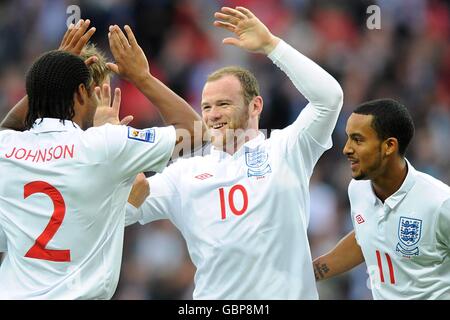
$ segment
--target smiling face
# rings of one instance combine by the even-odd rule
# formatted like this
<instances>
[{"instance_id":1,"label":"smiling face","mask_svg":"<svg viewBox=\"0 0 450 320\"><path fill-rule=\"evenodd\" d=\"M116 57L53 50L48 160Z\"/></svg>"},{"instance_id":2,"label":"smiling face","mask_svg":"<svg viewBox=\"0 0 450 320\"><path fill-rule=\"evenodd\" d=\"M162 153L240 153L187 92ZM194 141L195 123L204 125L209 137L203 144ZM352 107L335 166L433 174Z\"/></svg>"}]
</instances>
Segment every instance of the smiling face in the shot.
<instances>
[{"instance_id":1,"label":"smiling face","mask_svg":"<svg viewBox=\"0 0 450 320\"><path fill-rule=\"evenodd\" d=\"M202 117L211 135L211 141L214 146L220 148L234 142L239 138L243 131L253 127L249 125L250 114L249 113L249 106L245 104L244 97L241 85L238 79L232 75L226 75L216 80L207 82L204 87L202 94L202 100L201 104L202 112Z\"/></svg>"},{"instance_id":2,"label":"smiling face","mask_svg":"<svg viewBox=\"0 0 450 320\"><path fill-rule=\"evenodd\" d=\"M348 138L344 148L343 152L347 157L351 165L352 177L356 180L363 180L368 179L372 180L379 176L384 171L385 161L383 161L383 141L378 137L377 133L372 126L373 116L352 113L347 122L346 131Z\"/></svg>"}]
</instances>

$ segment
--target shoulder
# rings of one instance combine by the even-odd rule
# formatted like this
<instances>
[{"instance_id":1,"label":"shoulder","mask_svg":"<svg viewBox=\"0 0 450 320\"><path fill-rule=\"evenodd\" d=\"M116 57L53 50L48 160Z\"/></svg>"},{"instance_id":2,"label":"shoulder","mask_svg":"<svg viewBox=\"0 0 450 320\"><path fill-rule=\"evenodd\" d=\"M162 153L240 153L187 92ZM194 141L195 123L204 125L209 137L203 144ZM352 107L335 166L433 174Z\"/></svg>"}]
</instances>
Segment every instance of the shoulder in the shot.
<instances>
[{"instance_id":1,"label":"shoulder","mask_svg":"<svg viewBox=\"0 0 450 320\"><path fill-rule=\"evenodd\" d=\"M12 136L20 135L24 133L25 132L30 132L28 131L19 131L8 129L4 129L0 130L0 138L4 138Z\"/></svg>"},{"instance_id":2,"label":"shoulder","mask_svg":"<svg viewBox=\"0 0 450 320\"><path fill-rule=\"evenodd\" d=\"M99 137L103 137L107 135L108 134L114 134L112 133L123 131L123 129L119 129L120 126L116 126L108 124L106 124L101 126L88 128L88 129L81 132L81 136L92 138Z\"/></svg>"},{"instance_id":3,"label":"shoulder","mask_svg":"<svg viewBox=\"0 0 450 320\"><path fill-rule=\"evenodd\" d=\"M195 157L185 158L179 158L177 159L167 167L164 171L169 170L179 170L188 171L196 168L201 166L206 163L209 156L193 156Z\"/></svg>"},{"instance_id":4,"label":"shoulder","mask_svg":"<svg viewBox=\"0 0 450 320\"><path fill-rule=\"evenodd\" d=\"M1 140L0 147L5 146L8 144L15 144L15 143L23 141L24 139L28 139L25 137L30 134L30 131L18 131L7 129L8 130L4 130L0 131L0 142Z\"/></svg>"},{"instance_id":5,"label":"shoulder","mask_svg":"<svg viewBox=\"0 0 450 320\"><path fill-rule=\"evenodd\" d=\"M447 201L450 197L450 187L446 184L430 175L419 171L415 171L416 185L416 191L422 194L426 194L428 199L432 201L432 199L436 201L441 202Z\"/></svg>"},{"instance_id":6,"label":"shoulder","mask_svg":"<svg viewBox=\"0 0 450 320\"><path fill-rule=\"evenodd\" d=\"M203 156L197 156L190 158L179 158L167 166L163 171L152 176L148 178L149 183L172 182L176 181L176 185L181 185L185 182L190 183L191 180L188 178L192 177L194 172L199 171L197 170L203 166L201 165L206 163Z\"/></svg>"}]
</instances>

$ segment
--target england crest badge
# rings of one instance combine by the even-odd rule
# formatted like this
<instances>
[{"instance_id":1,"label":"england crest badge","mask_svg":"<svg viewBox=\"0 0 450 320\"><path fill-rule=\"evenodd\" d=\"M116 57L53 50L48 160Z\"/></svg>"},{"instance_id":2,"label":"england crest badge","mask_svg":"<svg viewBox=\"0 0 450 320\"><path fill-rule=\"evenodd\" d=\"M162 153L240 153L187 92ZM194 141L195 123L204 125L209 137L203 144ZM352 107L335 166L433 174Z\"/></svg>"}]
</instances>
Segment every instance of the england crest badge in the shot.
<instances>
[{"instance_id":1,"label":"england crest badge","mask_svg":"<svg viewBox=\"0 0 450 320\"><path fill-rule=\"evenodd\" d=\"M263 148L257 147L258 148L252 149L245 147L245 159L248 169L247 173L249 177L255 176L260 177L272 172L270 165L268 160L269 160L268 154Z\"/></svg>"},{"instance_id":2,"label":"england crest badge","mask_svg":"<svg viewBox=\"0 0 450 320\"><path fill-rule=\"evenodd\" d=\"M406 217L400 217L399 222L398 231L398 235L399 241L397 244L396 251L401 253L405 256L410 257L419 255L419 249L417 245L421 237L422 227L422 220Z\"/></svg>"}]
</instances>

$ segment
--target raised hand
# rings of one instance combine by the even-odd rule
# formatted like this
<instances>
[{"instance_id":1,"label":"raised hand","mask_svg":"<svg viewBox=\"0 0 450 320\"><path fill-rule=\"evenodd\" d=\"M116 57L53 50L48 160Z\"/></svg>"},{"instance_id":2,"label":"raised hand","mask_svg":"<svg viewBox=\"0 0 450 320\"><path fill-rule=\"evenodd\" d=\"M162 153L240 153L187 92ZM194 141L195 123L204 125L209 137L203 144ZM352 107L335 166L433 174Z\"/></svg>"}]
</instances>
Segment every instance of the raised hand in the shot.
<instances>
[{"instance_id":1,"label":"raised hand","mask_svg":"<svg viewBox=\"0 0 450 320\"><path fill-rule=\"evenodd\" d=\"M133 120L133 116L127 116L120 121L119 117L121 98L121 92L119 88L116 88L114 94L114 99L111 107L111 89L109 85L105 84L101 87L95 87L95 94L98 102L96 112L94 118L94 126L100 126L104 124L108 123L116 125L127 125Z\"/></svg>"},{"instance_id":2,"label":"raised hand","mask_svg":"<svg viewBox=\"0 0 450 320\"><path fill-rule=\"evenodd\" d=\"M108 35L110 47L116 63L107 63L108 68L120 76L136 85L150 76L149 65L146 57L141 47L139 46L133 33L129 26L124 27L127 37L117 25L110 26Z\"/></svg>"},{"instance_id":3,"label":"raised hand","mask_svg":"<svg viewBox=\"0 0 450 320\"><path fill-rule=\"evenodd\" d=\"M225 29L234 33L238 37L236 38L230 37L223 39L223 43L233 45L244 49L250 52L268 54L273 50L280 40L278 37L274 36L264 24L249 10L239 6L235 9L228 7L222 7L220 12L215 12L214 17L219 20L214 21L214 25Z\"/></svg>"},{"instance_id":4,"label":"raised hand","mask_svg":"<svg viewBox=\"0 0 450 320\"><path fill-rule=\"evenodd\" d=\"M66 51L72 53L79 56L83 48L95 32L97 28L93 27L88 30L90 23L89 19L85 20L81 19L75 26L72 24L65 33L58 50Z\"/></svg>"}]
</instances>

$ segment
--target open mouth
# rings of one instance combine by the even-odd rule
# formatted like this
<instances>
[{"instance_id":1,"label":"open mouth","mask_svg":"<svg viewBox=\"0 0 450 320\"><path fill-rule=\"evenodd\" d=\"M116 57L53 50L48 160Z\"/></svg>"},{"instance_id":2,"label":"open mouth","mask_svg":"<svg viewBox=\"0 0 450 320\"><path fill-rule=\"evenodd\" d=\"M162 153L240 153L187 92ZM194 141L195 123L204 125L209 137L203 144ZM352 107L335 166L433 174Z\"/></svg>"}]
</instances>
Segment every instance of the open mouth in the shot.
<instances>
[{"instance_id":1,"label":"open mouth","mask_svg":"<svg viewBox=\"0 0 450 320\"><path fill-rule=\"evenodd\" d=\"M348 160L350 163L352 169L354 169L357 165L358 167L359 161L352 159L348 159Z\"/></svg>"},{"instance_id":2,"label":"open mouth","mask_svg":"<svg viewBox=\"0 0 450 320\"><path fill-rule=\"evenodd\" d=\"M228 123L218 123L211 126L213 127L211 128L216 129L220 129L226 125Z\"/></svg>"}]
</instances>

